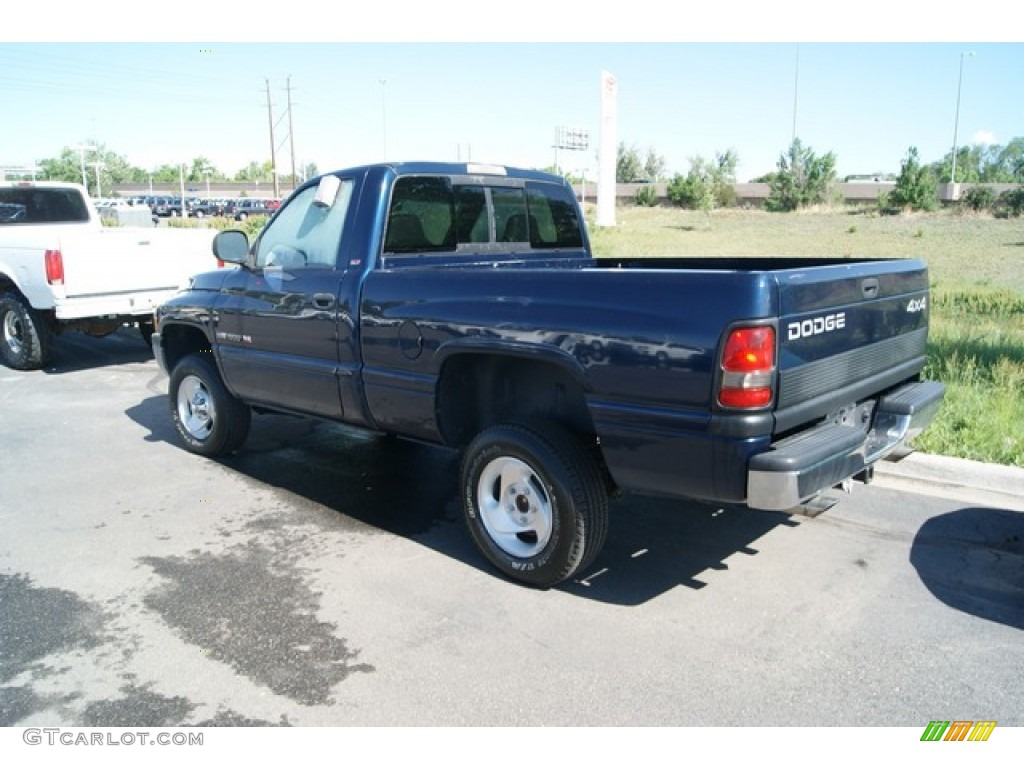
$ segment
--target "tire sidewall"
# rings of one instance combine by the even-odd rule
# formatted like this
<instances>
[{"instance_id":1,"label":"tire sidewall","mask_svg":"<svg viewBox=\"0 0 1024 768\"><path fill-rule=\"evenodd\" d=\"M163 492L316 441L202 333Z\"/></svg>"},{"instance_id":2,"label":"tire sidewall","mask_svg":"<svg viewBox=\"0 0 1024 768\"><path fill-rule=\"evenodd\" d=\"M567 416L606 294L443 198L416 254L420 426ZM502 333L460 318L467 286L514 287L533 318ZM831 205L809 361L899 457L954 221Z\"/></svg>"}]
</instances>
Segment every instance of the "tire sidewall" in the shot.
<instances>
[{"instance_id":1,"label":"tire sidewall","mask_svg":"<svg viewBox=\"0 0 1024 768\"><path fill-rule=\"evenodd\" d=\"M191 355L178 362L170 376L168 392L171 417L176 431L190 452L209 457L218 456L227 452L226 447L232 438L231 432L232 428L230 410L234 404L212 362L198 355ZM183 381L190 376L194 376L201 381L213 403L215 416L211 433L204 439L195 438L182 422L178 410L179 390Z\"/></svg>"},{"instance_id":2,"label":"tire sidewall","mask_svg":"<svg viewBox=\"0 0 1024 768\"><path fill-rule=\"evenodd\" d=\"M462 500L465 519L473 540L490 562L509 578L539 587L548 587L562 580L572 573L579 564L583 553L579 542L582 537L581 523L573 507L572 495L561 472L561 463L557 456L535 433L513 427L493 427L480 435L467 450L462 472ZM500 547L491 537L481 518L477 498L477 488L481 475L490 462L503 457L515 458L528 465L540 481L548 496L552 515L551 533L548 543L537 555L527 558L513 556Z\"/></svg>"},{"instance_id":3,"label":"tire sidewall","mask_svg":"<svg viewBox=\"0 0 1024 768\"><path fill-rule=\"evenodd\" d=\"M42 323L32 310L11 294L0 295L0 357L6 366L19 370L29 370L40 367L44 364L46 356L46 330ZM4 328L9 314L15 315L22 331L21 349L17 353L9 346L4 335Z\"/></svg>"}]
</instances>

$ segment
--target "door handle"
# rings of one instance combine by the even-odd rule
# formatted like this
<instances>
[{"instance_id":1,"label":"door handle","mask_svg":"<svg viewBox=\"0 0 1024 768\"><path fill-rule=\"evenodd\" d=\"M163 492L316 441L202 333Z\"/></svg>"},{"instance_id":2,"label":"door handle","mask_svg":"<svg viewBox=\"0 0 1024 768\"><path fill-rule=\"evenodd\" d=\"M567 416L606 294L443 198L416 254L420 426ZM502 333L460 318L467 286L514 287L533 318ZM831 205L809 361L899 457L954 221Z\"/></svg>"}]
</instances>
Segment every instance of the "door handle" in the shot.
<instances>
[{"instance_id":1,"label":"door handle","mask_svg":"<svg viewBox=\"0 0 1024 768\"><path fill-rule=\"evenodd\" d=\"M333 307L335 302L335 298L333 294L325 293L317 293L313 295L313 305L318 309L329 309Z\"/></svg>"}]
</instances>

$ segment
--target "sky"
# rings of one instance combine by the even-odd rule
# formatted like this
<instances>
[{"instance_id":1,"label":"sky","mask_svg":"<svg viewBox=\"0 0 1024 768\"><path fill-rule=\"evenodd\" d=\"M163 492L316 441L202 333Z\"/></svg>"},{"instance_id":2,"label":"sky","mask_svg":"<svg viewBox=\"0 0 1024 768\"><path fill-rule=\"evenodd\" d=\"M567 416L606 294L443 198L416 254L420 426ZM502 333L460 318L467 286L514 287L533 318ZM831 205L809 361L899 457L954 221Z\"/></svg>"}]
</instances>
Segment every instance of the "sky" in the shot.
<instances>
[{"instance_id":1,"label":"sky","mask_svg":"<svg viewBox=\"0 0 1024 768\"><path fill-rule=\"evenodd\" d=\"M559 125L587 129L591 143L586 151L559 150L556 159L563 170L597 174L601 121L600 75L607 70L617 81L616 139L630 147L664 156L669 174L688 171L691 159L732 150L739 157L739 182L771 172L795 135L817 154L834 153L838 175L895 173L912 145L925 163L940 160L957 144L1004 144L1024 134L1024 43L984 40L989 31L999 32L999 5L987 5L984 25L957 24L955 30L922 30L914 17L896 17L866 0L855 18L834 26L789 26L785 4L772 4L772 17L759 6L729 5L729 19L713 8L697 12L672 3L662 25L657 3L644 4L632 15L587 22L597 5L554 6L522 0L518 23L501 27L480 13L493 5L457 3L443 20L401 13L404 3L389 4L377 17L352 17L336 3L325 13L283 14L280 1L241 20L167 5L168 16L137 30L111 27L112 11L97 31L95 4L80 18L62 14L62 24L15 17L0 29L0 111L25 119L0 119L0 165L26 165L59 155L64 147L98 142L143 169L205 157L224 174L270 158L272 121L279 172L289 173L293 148L297 167L314 162L321 172L381 160L467 160L533 167L551 166L556 160L555 137Z\"/></svg>"}]
</instances>

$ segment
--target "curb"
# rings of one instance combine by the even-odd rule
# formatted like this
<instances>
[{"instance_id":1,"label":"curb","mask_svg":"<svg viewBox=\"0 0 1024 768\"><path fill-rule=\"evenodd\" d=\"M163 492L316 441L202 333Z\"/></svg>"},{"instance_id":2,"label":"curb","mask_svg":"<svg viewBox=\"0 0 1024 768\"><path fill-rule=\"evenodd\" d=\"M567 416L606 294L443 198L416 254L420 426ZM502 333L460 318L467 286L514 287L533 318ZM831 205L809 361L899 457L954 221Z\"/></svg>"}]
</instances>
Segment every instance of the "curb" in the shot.
<instances>
[{"instance_id":1,"label":"curb","mask_svg":"<svg viewBox=\"0 0 1024 768\"><path fill-rule=\"evenodd\" d=\"M898 461L881 461L875 464L875 483L883 487L989 506L1002 509L1024 512L1024 469L1015 467L920 453L913 453Z\"/></svg>"}]
</instances>

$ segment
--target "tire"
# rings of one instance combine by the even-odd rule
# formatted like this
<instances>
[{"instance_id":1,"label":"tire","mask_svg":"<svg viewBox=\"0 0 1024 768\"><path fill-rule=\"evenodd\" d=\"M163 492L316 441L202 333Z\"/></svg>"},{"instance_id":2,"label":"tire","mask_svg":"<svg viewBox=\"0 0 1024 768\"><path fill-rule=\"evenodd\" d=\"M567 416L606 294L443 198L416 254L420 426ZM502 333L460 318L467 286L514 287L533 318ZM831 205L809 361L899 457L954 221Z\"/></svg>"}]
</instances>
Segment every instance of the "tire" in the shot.
<instances>
[{"instance_id":1,"label":"tire","mask_svg":"<svg viewBox=\"0 0 1024 768\"><path fill-rule=\"evenodd\" d=\"M496 425L481 432L467 448L462 464L461 483L465 520L475 544L491 564L510 579L539 588L553 587L589 565L603 547L608 527L608 493L599 465L575 436L555 424L546 423Z\"/></svg>"},{"instance_id":2,"label":"tire","mask_svg":"<svg viewBox=\"0 0 1024 768\"><path fill-rule=\"evenodd\" d=\"M49 359L51 334L42 317L19 296L12 293L0 294L0 359L10 368L20 370L33 370L43 367Z\"/></svg>"},{"instance_id":3,"label":"tire","mask_svg":"<svg viewBox=\"0 0 1024 768\"><path fill-rule=\"evenodd\" d=\"M190 452L209 457L216 457L231 453L241 447L247 437L251 420L251 409L228 392L213 362L205 356L189 355L182 359L174 368L170 376L169 391L169 403L172 421L185 446Z\"/></svg>"}]
</instances>

